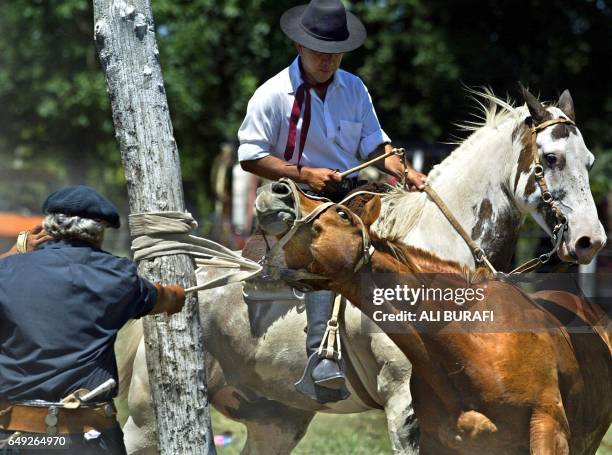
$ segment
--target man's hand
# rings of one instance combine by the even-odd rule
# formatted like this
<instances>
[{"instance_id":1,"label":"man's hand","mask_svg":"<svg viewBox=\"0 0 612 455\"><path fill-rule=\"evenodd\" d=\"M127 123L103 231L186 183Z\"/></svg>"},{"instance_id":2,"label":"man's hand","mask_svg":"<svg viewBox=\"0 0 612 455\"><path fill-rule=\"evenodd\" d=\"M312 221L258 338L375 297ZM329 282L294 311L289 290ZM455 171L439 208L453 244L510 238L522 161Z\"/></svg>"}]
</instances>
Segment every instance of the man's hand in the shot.
<instances>
[{"instance_id":1,"label":"man's hand","mask_svg":"<svg viewBox=\"0 0 612 455\"><path fill-rule=\"evenodd\" d=\"M301 169L304 176L304 182L308 184L311 189L317 193L326 192L333 193L338 190L338 184L343 180L339 172L326 168L307 168L305 167Z\"/></svg>"},{"instance_id":2,"label":"man's hand","mask_svg":"<svg viewBox=\"0 0 612 455\"><path fill-rule=\"evenodd\" d=\"M154 285L157 290L157 301L151 312L148 314L159 314L165 312L169 315L171 315L181 311L185 302L185 292L182 287L175 285L168 285L164 286L158 283L154 284Z\"/></svg>"},{"instance_id":3,"label":"man's hand","mask_svg":"<svg viewBox=\"0 0 612 455\"><path fill-rule=\"evenodd\" d=\"M244 170L270 180L277 180L284 177L289 178L295 182L307 184L312 190L318 193L325 191L328 192L333 192L337 191L337 185L342 179L339 173L333 170L326 168L315 168L303 166L299 166L289 163L274 156L268 155L260 159L243 161L240 164Z\"/></svg>"},{"instance_id":4,"label":"man's hand","mask_svg":"<svg viewBox=\"0 0 612 455\"><path fill-rule=\"evenodd\" d=\"M427 177L423 174L410 167L405 168L402 159L397 155L393 155L375 163L376 167L394 177L399 181L403 181L404 174L406 177L407 185L409 191L420 191L424 190L425 184ZM391 152L393 150L393 146L388 143L380 145L376 150L368 155L368 159L372 159L385 153Z\"/></svg>"},{"instance_id":5,"label":"man's hand","mask_svg":"<svg viewBox=\"0 0 612 455\"><path fill-rule=\"evenodd\" d=\"M407 181L409 191L421 191L424 189L427 177L427 176L417 171L413 168L406 168L404 172L406 176L406 183Z\"/></svg>"},{"instance_id":6,"label":"man's hand","mask_svg":"<svg viewBox=\"0 0 612 455\"><path fill-rule=\"evenodd\" d=\"M29 252L35 249L41 244L47 241L54 240L44 229L41 224L39 224L30 230L27 239L27 246L26 251Z\"/></svg>"},{"instance_id":7,"label":"man's hand","mask_svg":"<svg viewBox=\"0 0 612 455\"><path fill-rule=\"evenodd\" d=\"M37 248L41 244L45 242L53 239L43 228L41 224L35 226L27 232L25 247L25 251L20 251L18 247L17 243L8 251L4 254L0 254L0 258L7 257L12 255L26 252L30 252Z\"/></svg>"}]
</instances>

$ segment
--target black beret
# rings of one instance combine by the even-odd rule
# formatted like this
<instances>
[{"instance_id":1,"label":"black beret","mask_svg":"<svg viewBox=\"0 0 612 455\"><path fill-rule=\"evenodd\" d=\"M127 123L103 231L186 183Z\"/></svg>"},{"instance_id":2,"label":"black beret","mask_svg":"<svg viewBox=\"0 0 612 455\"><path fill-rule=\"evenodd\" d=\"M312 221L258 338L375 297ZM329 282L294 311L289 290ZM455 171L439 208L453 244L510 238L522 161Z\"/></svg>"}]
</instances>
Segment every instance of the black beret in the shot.
<instances>
[{"instance_id":1,"label":"black beret","mask_svg":"<svg viewBox=\"0 0 612 455\"><path fill-rule=\"evenodd\" d=\"M87 186L70 186L58 190L48 196L42 207L43 213L48 214L60 213L71 216L77 216L90 219L106 221L112 228L120 228L120 220L118 212L114 205L92 188Z\"/></svg>"}]
</instances>

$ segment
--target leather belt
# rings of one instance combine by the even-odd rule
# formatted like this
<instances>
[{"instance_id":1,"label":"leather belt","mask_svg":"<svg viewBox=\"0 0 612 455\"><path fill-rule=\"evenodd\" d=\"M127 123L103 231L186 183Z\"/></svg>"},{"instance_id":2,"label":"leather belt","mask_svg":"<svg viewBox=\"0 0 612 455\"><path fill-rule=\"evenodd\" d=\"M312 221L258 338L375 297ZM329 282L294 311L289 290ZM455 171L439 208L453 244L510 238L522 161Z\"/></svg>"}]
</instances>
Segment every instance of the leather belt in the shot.
<instances>
[{"instance_id":1,"label":"leather belt","mask_svg":"<svg viewBox=\"0 0 612 455\"><path fill-rule=\"evenodd\" d=\"M0 403L0 429L8 431L28 433L61 434L85 433L92 430L103 431L119 425L116 419L116 409L112 403L108 402L92 407L71 409L54 406L31 406L20 404Z\"/></svg>"}]
</instances>

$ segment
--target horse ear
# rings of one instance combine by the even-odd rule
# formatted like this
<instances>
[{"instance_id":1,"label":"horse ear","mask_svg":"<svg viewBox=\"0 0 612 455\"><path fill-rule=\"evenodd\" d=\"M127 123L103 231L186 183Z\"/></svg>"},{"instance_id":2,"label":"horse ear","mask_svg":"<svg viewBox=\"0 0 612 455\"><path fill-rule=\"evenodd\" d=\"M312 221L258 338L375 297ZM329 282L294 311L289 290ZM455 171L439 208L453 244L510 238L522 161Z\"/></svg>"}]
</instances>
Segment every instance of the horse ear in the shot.
<instances>
[{"instance_id":1,"label":"horse ear","mask_svg":"<svg viewBox=\"0 0 612 455\"><path fill-rule=\"evenodd\" d=\"M573 121L575 121L575 114L573 100L570 94L569 90L566 89L560 96L557 104L560 109Z\"/></svg>"},{"instance_id":2,"label":"horse ear","mask_svg":"<svg viewBox=\"0 0 612 455\"><path fill-rule=\"evenodd\" d=\"M364 224L369 227L373 224L380 215L381 207L381 198L377 195L367 202L362 213L361 218Z\"/></svg>"},{"instance_id":3,"label":"horse ear","mask_svg":"<svg viewBox=\"0 0 612 455\"><path fill-rule=\"evenodd\" d=\"M520 90L529 110L530 114L534 121L536 125L540 124L552 118L552 116L527 88L524 87L520 81L519 86Z\"/></svg>"}]
</instances>

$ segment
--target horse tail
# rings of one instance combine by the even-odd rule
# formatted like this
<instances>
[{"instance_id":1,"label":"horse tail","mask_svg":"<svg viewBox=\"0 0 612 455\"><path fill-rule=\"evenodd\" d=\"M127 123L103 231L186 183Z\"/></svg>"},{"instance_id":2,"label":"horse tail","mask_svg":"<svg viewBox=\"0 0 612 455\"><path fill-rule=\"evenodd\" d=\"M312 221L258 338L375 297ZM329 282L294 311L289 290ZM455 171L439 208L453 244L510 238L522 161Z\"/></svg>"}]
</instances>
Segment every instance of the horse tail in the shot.
<instances>
[{"instance_id":1,"label":"horse tail","mask_svg":"<svg viewBox=\"0 0 612 455\"><path fill-rule=\"evenodd\" d=\"M133 370L134 361L139 344L143 336L143 328L141 319L134 319L127 322L118 333L115 345L115 354L117 359L117 363L119 380L119 386L117 398L126 400L130 386Z\"/></svg>"}]
</instances>

